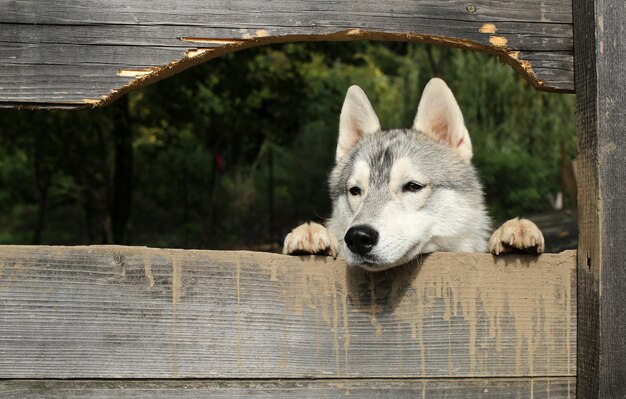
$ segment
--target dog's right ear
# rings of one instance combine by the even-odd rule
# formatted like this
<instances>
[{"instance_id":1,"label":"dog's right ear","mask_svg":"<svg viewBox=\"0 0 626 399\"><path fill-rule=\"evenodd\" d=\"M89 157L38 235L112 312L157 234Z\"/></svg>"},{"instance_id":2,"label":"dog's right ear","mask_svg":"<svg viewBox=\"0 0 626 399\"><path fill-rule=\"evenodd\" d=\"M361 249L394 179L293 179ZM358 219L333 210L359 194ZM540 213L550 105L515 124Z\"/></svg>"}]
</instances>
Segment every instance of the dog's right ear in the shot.
<instances>
[{"instance_id":1,"label":"dog's right ear","mask_svg":"<svg viewBox=\"0 0 626 399\"><path fill-rule=\"evenodd\" d=\"M381 128L378 118L369 100L364 92L359 86L353 85L348 89L341 111L338 143L336 153L336 161L338 161L346 154L366 135L374 133L380 130Z\"/></svg>"},{"instance_id":2,"label":"dog's right ear","mask_svg":"<svg viewBox=\"0 0 626 399\"><path fill-rule=\"evenodd\" d=\"M434 78L429 81L424 90L419 105L413 128L428 135L436 141L442 144L454 149L462 160L469 162L472 157L472 147L469 135L464 123L462 112L452 92L443 80L438 78Z\"/></svg>"}]
</instances>

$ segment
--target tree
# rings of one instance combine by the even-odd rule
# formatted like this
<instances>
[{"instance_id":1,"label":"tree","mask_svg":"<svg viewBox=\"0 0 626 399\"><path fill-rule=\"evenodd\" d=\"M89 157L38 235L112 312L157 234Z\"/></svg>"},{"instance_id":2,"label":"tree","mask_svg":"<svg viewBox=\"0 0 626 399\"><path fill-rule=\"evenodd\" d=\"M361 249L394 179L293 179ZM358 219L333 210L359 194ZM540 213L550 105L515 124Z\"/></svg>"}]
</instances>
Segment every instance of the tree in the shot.
<instances>
[{"instance_id":1,"label":"tree","mask_svg":"<svg viewBox=\"0 0 626 399\"><path fill-rule=\"evenodd\" d=\"M76 111L0 111L0 241L8 243L117 243L181 247L240 248L272 243L276 250L284 234L301 221L329 217L330 211L326 180L334 160L339 114L347 86L357 83L365 90L385 128L411 127L423 86L433 76L442 76L453 90L464 113L474 147L474 159L483 180L491 214L497 219L549 209L546 196L560 189L560 165L567 165L574 155L573 96L540 94L493 56L421 44L360 42L284 44L255 48L220 58L130 94L107 108Z\"/></svg>"}]
</instances>

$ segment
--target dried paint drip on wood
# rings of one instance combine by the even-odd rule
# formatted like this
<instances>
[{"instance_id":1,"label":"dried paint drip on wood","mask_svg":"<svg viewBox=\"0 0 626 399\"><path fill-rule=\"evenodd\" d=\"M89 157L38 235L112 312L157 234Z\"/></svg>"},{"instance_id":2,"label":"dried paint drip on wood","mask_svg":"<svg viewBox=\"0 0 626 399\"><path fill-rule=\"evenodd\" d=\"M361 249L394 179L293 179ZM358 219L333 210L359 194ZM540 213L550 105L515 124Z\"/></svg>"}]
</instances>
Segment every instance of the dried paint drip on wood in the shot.
<instances>
[{"instance_id":1,"label":"dried paint drip on wood","mask_svg":"<svg viewBox=\"0 0 626 399\"><path fill-rule=\"evenodd\" d=\"M1 278L7 281L0 290L0 299L5 311L0 313L0 378L287 378L557 376L574 376L576 347L574 251L538 257L510 256L497 259L487 254L434 254L424 257L421 263L373 274L324 257L297 258L262 253L166 250L125 247L22 247L0 246ZM120 266L111 259L123 259L124 276L120 278Z\"/></svg>"},{"instance_id":2,"label":"dried paint drip on wood","mask_svg":"<svg viewBox=\"0 0 626 399\"><path fill-rule=\"evenodd\" d=\"M543 366L550 370L553 362L552 351L563 342L562 353L566 358L566 373L572 373L571 363L574 356L571 347L574 338L573 330L572 269L527 268L519 258L510 262L518 266L505 265L506 260L488 267L478 266L486 255L457 255L452 267L447 262L437 267L429 267L427 262L421 267L415 265L380 274L362 272L358 269L349 270L346 277L337 268L334 278L320 268L307 268L297 281L293 280L287 267L278 272L286 308L301 316L304 308L320 312L323 320L333 333L336 356L340 357L337 331L343 332L345 352L345 370L338 370L337 375L350 375L348 354L350 331L348 323L338 324L336 297L343 298L343 320L347 321L348 300L352 311L369 314L373 335L393 334L395 330L410 327L410 338L418 343L421 373L428 376L426 365L427 355L424 325L438 316L445 322L462 319L467 328L467 344L469 352L469 375L483 375L485 366L480 364L486 348L492 346L495 352L503 352L503 341L514 337L515 359L514 375L535 375L535 354L541 345L547 347L547 362ZM566 328L558 321L543 315L560 313L566 316ZM382 325L378 318L381 313L392 317L393 322ZM454 367L449 360L447 375L457 375L459 366ZM448 360L455 359L452 343L448 342ZM449 336L457 332L449 324L447 330L439 331ZM555 339L556 331L565 332L565 339ZM478 328L483 328L484 337L478 338ZM467 269L462 273L455 273L454 267ZM369 299L362 295L369 292ZM503 330L514 327L508 333Z\"/></svg>"}]
</instances>

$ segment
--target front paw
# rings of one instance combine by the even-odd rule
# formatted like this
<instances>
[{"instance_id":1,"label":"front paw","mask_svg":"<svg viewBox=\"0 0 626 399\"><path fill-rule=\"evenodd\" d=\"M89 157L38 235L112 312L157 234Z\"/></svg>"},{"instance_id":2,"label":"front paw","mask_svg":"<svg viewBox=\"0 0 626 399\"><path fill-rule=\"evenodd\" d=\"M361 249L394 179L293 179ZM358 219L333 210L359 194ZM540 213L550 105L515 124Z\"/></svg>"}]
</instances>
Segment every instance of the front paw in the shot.
<instances>
[{"instance_id":1,"label":"front paw","mask_svg":"<svg viewBox=\"0 0 626 399\"><path fill-rule=\"evenodd\" d=\"M515 218L506 222L494 232L489 241L488 246L489 252L495 255L505 254L511 252L520 252L536 254L541 254L544 250L544 238L539 228L532 222L526 219Z\"/></svg>"},{"instance_id":2,"label":"front paw","mask_svg":"<svg viewBox=\"0 0 626 399\"><path fill-rule=\"evenodd\" d=\"M309 222L301 225L294 229L289 233L285 239L283 249L283 254L295 255L308 254L325 254L337 258L337 253L338 243L336 238L326 230L324 226L313 222Z\"/></svg>"}]
</instances>

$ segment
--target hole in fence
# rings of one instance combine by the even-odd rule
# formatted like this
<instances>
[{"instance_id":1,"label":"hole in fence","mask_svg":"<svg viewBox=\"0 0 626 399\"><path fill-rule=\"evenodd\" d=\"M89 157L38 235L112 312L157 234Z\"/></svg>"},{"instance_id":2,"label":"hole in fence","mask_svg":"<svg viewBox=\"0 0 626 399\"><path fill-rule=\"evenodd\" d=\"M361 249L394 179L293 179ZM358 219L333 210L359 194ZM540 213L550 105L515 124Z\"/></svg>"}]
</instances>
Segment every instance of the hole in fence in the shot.
<instances>
[{"instance_id":1,"label":"hole in fence","mask_svg":"<svg viewBox=\"0 0 626 399\"><path fill-rule=\"evenodd\" d=\"M463 112L474 149L474 161L482 178L491 215L498 222L517 215L531 216L545 230L551 252L576 247L576 184L572 166L576 148L572 95L539 93L496 57L480 53L415 43L357 41L342 43L292 43L253 48L210 61L154 85L135 91L105 108L76 111L0 111L0 243L69 244L117 243L160 247L278 249L285 234L300 221L330 217L327 175L334 161L339 112L348 85L358 84L367 92L384 128L410 128L424 84L433 76L442 77L453 90Z\"/></svg>"}]
</instances>

